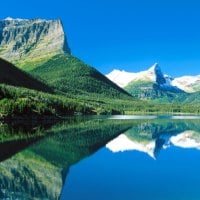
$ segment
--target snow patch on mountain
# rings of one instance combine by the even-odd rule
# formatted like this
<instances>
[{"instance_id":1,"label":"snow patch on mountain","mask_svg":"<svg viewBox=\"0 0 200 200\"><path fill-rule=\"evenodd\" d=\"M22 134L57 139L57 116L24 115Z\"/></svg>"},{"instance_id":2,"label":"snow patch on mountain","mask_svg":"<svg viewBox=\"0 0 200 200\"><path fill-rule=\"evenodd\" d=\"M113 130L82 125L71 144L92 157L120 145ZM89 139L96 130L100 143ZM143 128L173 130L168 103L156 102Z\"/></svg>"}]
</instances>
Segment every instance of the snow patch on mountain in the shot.
<instances>
[{"instance_id":1,"label":"snow patch on mountain","mask_svg":"<svg viewBox=\"0 0 200 200\"><path fill-rule=\"evenodd\" d=\"M172 81L172 85L177 87L185 91L186 92L191 93L195 92L200 91L200 75L196 76L185 76L177 78L176 78Z\"/></svg>"},{"instance_id":2,"label":"snow patch on mountain","mask_svg":"<svg viewBox=\"0 0 200 200\"><path fill-rule=\"evenodd\" d=\"M148 70L135 73L117 70L116 69L114 70L110 73L106 75L107 77L108 78L119 86L123 88L125 88L129 83L138 81L151 82L154 84L158 84L161 89L169 91L177 92L181 92L182 90L174 84L173 86L172 82L174 79L168 75L164 75L161 70L160 65L159 67L158 63L155 63L155 64L148 69Z\"/></svg>"},{"instance_id":3,"label":"snow patch on mountain","mask_svg":"<svg viewBox=\"0 0 200 200\"><path fill-rule=\"evenodd\" d=\"M105 76L108 78L119 86L123 88L127 86L130 82L135 81L143 81L156 82L156 77L155 70L160 70L160 68L156 62L155 64L146 71L136 72L137 73L128 72L115 69L110 73Z\"/></svg>"}]
</instances>

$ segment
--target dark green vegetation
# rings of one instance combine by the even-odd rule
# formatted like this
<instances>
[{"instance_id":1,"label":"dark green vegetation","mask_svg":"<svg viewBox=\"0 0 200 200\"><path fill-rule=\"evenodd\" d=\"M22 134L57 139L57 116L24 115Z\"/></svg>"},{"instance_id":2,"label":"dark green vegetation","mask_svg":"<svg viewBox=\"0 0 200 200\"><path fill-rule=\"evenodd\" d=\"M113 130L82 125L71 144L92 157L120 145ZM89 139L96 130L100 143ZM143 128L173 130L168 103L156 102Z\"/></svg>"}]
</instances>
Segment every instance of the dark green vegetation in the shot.
<instances>
[{"instance_id":1,"label":"dark green vegetation","mask_svg":"<svg viewBox=\"0 0 200 200\"><path fill-rule=\"evenodd\" d=\"M45 84L35 79L30 75L20 70L10 63L2 59L0 59L0 83L11 85L19 87L25 87L27 88L45 92L52 92L53 90Z\"/></svg>"},{"instance_id":2,"label":"dark green vegetation","mask_svg":"<svg viewBox=\"0 0 200 200\"><path fill-rule=\"evenodd\" d=\"M0 113L2 118L7 118L20 117L31 118L31 117L35 118L49 116L56 116L58 117L68 115L72 115L78 113L91 114L93 109L91 106L87 105L82 102L73 100L63 96L55 95L50 94L24 88L19 88L11 86L4 85L0 85L0 94L1 98L0 103Z\"/></svg>"}]
</instances>

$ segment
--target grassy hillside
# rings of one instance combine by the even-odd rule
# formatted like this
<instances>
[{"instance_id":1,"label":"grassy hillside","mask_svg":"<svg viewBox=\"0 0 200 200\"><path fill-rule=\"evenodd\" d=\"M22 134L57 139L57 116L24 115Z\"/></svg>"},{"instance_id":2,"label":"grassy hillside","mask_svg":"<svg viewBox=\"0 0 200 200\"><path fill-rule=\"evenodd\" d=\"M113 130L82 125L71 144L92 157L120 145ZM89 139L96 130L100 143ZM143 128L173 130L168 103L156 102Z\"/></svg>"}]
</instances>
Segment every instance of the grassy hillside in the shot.
<instances>
[{"instance_id":1,"label":"grassy hillside","mask_svg":"<svg viewBox=\"0 0 200 200\"><path fill-rule=\"evenodd\" d=\"M53 91L50 87L43 83L35 79L26 73L15 67L15 66L8 62L2 59L0 59L0 83L21 87L25 87L30 89L34 89L39 91L48 92L53 92Z\"/></svg>"},{"instance_id":2,"label":"grassy hillside","mask_svg":"<svg viewBox=\"0 0 200 200\"><path fill-rule=\"evenodd\" d=\"M61 91L65 93L79 95L84 94L92 96L104 96L112 98L120 98L127 99L131 96L125 91L112 82L99 72L95 69L85 64L78 59L68 54L61 54L52 58L48 61L29 72L35 76L39 77L47 83L53 88L57 90Z\"/></svg>"}]
</instances>

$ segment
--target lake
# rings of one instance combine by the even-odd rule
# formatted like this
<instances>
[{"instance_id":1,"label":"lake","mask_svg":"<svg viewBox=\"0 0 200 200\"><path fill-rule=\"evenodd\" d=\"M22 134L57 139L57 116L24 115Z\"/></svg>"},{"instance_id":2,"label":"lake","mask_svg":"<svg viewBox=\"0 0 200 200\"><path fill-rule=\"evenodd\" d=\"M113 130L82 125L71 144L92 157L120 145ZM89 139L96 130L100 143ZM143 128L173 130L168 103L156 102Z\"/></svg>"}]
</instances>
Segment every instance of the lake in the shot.
<instances>
[{"instance_id":1,"label":"lake","mask_svg":"<svg viewBox=\"0 0 200 200\"><path fill-rule=\"evenodd\" d=\"M46 199L77 200L147 200L200 200L200 174L200 117L195 116L100 116L99 117L75 118L71 118L63 122L53 124L49 123L40 125L33 123L25 125L19 124L0 124L0 199Z\"/></svg>"}]
</instances>

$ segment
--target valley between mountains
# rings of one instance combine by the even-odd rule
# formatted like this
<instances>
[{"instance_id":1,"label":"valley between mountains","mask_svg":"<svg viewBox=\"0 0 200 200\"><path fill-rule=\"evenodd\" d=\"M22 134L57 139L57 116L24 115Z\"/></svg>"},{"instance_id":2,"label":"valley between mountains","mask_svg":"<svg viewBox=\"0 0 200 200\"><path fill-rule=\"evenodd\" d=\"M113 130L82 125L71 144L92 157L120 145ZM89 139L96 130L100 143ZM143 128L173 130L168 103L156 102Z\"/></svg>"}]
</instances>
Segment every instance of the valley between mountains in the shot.
<instances>
[{"instance_id":1,"label":"valley between mountains","mask_svg":"<svg viewBox=\"0 0 200 200\"><path fill-rule=\"evenodd\" d=\"M62 24L61 20L54 20L34 19L30 20L24 19L12 19L10 17L0 21L0 115L1 119L10 119L18 117L39 118L43 118L47 116L61 117L65 117L69 115L90 114L129 114L136 113L140 114L145 113L200 113L200 76L191 77L187 76L176 78L164 74L158 64L154 64L151 68L146 71L136 73L114 70L106 76L101 73L93 67L91 67L72 55Z\"/></svg>"}]
</instances>

